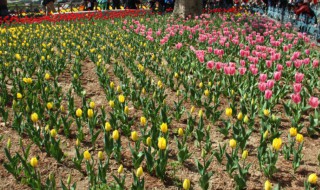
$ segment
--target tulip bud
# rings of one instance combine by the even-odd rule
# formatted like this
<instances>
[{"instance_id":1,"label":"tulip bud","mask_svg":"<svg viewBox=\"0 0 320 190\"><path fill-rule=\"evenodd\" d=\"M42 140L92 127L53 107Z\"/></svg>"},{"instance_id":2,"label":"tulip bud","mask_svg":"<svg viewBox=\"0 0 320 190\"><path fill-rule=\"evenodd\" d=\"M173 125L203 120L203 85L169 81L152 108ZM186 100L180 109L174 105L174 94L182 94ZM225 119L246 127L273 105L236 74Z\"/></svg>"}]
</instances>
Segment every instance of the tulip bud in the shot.
<instances>
[{"instance_id":1,"label":"tulip bud","mask_svg":"<svg viewBox=\"0 0 320 190\"><path fill-rule=\"evenodd\" d=\"M95 102L92 101L89 103L89 107L92 109L96 108L95 107Z\"/></svg>"},{"instance_id":2,"label":"tulip bud","mask_svg":"<svg viewBox=\"0 0 320 190\"><path fill-rule=\"evenodd\" d=\"M242 159L246 159L248 155L248 151L246 150L244 150L242 154Z\"/></svg>"},{"instance_id":3,"label":"tulip bud","mask_svg":"<svg viewBox=\"0 0 320 190\"><path fill-rule=\"evenodd\" d=\"M50 132L51 137L55 138L57 134L57 131L54 129L53 128Z\"/></svg>"},{"instance_id":4,"label":"tulip bud","mask_svg":"<svg viewBox=\"0 0 320 190\"><path fill-rule=\"evenodd\" d=\"M179 136L183 136L184 132L182 128L179 128L178 130L178 134Z\"/></svg>"},{"instance_id":5,"label":"tulip bud","mask_svg":"<svg viewBox=\"0 0 320 190\"><path fill-rule=\"evenodd\" d=\"M243 123L248 123L249 121L249 117L246 115L243 120L245 122Z\"/></svg>"},{"instance_id":6,"label":"tulip bud","mask_svg":"<svg viewBox=\"0 0 320 190\"><path fill-rule=\"evenodd\" d=\"M183 189L185 190L189 190L190 188L190 180L189 179L185 179L183 183Z\"/></svg>"},{"instance_id":7,"label":"tulip bud","mask_svg":"<svg viewBox=\"0 0 320 190\"><path fill-rule=\"evenodd\" d=\"M98 154L98 158L99 160L103 160L104 158L103 152L101 151L99 151Z\"/></svg>"},{"instance_id":8,"label":"tulip bud","mask_svg":"<svg viewBox=\"0 0 320 190\"><path fill-rule=\"evenodd\" d=\"M68 174L67 183L69 186L71 183L71 176L72 175Z\"/></svg>"},{"instance_id":9,"label":"tulip bud","mask_svg":"<svg viewBox=\"0 0 320 190\"><path fill-rule=\"evenodd\" d=\"M142 176L143 174L143 168L141 166L137 169L136 174L136 175L138 178Z\"/></svg>"},{"instance_id":10,"label":"tulip bud","mask_svg":"<svg viewBox=\"0 0 320 190\"><path fill-rule=\"evenodd\" d=\"M237 114L237 118L240 122L243 118L243 116L242 112L239 112L238 116Z\"/></svg>"},{"instance_id":11,"label":"tulip bud","mask_svg":"<svg viewBox=\"0 0 320 190\"><path fill-rule=\"evenodd\" d=\"M193 113L195 109L195 107L193 105L190 110L190 113Z\"/></svg>"},{"instance_id":12,"label":"tulip bud","mask_svg":"<svg viewBox=\"0 0 320 190\"><path fill-rule=\"evenodd\" d=\"M11 146L11 141L10 137L7 141L7 149L10 150Z\"/></svg>"},{"instance_id":13,"label":"tulip bud","mask_svg":"<svg viewBox=\"0 0 320 190\"><path fill-rule=\"evenodd\" d=\"M123 169L124 169L122 164L121 164L118 169L118 174L119 174L123 173Z\"/></svg>"},{"instance_id":14,"label":"tulip bud","mask_svg":"<svg viewBox=\"0 0 320 190\"><path fill-rule=\"evenodd\" d=\"M151 137L149 137L146 139L146 143L149 147L151 144L151 139L152 141Z\"/></svg>"}]
</instances>

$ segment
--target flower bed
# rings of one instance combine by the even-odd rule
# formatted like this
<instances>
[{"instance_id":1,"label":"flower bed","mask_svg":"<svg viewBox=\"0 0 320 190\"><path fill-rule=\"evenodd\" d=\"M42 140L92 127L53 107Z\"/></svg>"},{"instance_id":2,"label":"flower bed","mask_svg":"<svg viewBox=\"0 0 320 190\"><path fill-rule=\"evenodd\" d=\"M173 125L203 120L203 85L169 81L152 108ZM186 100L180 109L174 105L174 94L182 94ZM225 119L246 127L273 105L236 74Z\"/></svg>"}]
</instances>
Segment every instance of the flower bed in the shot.
<instances>
[{"instance_id":1,"label":"flower bed","mask_svg":"<svg viewBox=\"0 0 320 190\"><path fill-rule=\"evenodd\" d=\"M271 189L271 186L292 189L315 188L319 187L319 128L319 53L306 35L295 32L289 24L283 25L256 15L221 13L185 20L177 19L167 16L145 15L145 11L131 12L59 15L38 20L18 20L0 30L0 75L0 105L2 141L8 143L0 154L4 160L0 170L8 182L0 188L18 189L28 187L42 189L62 187L67 190L76 185L79 189L97 188L170 189L184 188L205 189Z\"/></svg>"}]
</instances>

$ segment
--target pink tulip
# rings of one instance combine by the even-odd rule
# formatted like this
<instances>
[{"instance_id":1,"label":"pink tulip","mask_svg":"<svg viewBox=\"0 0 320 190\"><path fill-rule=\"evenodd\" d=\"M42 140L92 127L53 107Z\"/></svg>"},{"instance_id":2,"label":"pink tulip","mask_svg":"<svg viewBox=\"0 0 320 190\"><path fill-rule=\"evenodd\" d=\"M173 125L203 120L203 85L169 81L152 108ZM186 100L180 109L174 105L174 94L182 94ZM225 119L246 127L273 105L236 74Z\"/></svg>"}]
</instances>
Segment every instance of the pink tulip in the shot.
<instances>
[{"instance_id":1,"label":"pink tulip","mask_svg":"<svg viewBox=\"0 0 320 190\"><path fill-rule=\"evenodd\" d=\"M312 64L313 66L313 68L317 68L319 65L319 61L318 60L314 60Z\"/></svg>"},{"instance_id":2,"label":"pink tulip","mask_svg":"<svg viewBox=\"0 0 320 190\"><path fill-rule=\"evenodd\" d=\"M265 91L265 97L268 101L272 96L272 91L268 89L268 90Z\"/></svg>"},{"instance_id":3,"label":"pink tulip","mask_svg":"<svg viewBox=\"0 0 320 190\"><path fill-rule=\"evenodd\" d=\"M296 93L297 94L292 94L291 97L292 101L297 104L301 102L301 98L300 94Z\"/></svg>"},{"instance_id":4,"label":"pink tulip","mask_svg":"<svg viewBox=\"0 0 320 190\"><path fill-rule=\"evenodd\" d=\"M182 43L178 42L180 43L178 43L175 45L176 49L179 49L177 50L181 49L182 45L183 47Z\"/></svg>"},{"instance_id":5,"label":"pink tulip","mask_svg":"<svg viewBox=\"0 0 320 190\"><path fill-rule=\"evenodd\" d=\"M317 97L310 97L309 101L309 105L313 108L317 108L319 104L319 101Z\"/></svg>"},{"instance_id":6,"label":"pink tulip","mask_svg":"<svg viewBox=\"0 0 320 190\"><path fill-rule=\"evenodd\" d=\"M222 63L220 62L216 62L215 67L218 71L219 70L222 68Z\"/></svg>"},{"instance_id":7,"label":"pink tulip","mask_svg":"<svg viewBox=\"0 0 320 190\"><path fill-rule=\"evenodd\" d=\"M267 84L264 82L259 82L258 85L259 90L262 92L264 92L267 88Z\"/></svg>"},{"instance_id":8,"label":"pink tulip","mask_svg":"<svg viewBox=\"0 0 320 190\"><path fill-rule=\"evenodd\" d=\"M302 73L297 72L295 75L295 82L297 83L301 83L304 77L304 74Z\"/></svg>"},{"instance_id":9,"label":"pink tulip","mask_svg":"<svg viewBox=\"0 0 320 190\"><path fill-rule=\"evenodd\" d=\"M302 84L300 83L295 83L293 86L294 92L296 93L300 93L302 88Z\"/></svg>"},{"instance_id":10,"label":"pink tulip","mask_svg":"<svg viewBox=\"0 0 320 190\"><path fill-rule=\"evenodd\" d=\"M273 80L267 80L267 87L268 89L272 89L274 85L275 81Z\"/></svg>"},{"instance_id":11,"label":"pink tulip","mask_svg":"<svg viewBox=\"0 0 320 190\"><path fill-rule=\"evenodd\" d=\"M254 67L250 68L250 70L253 75L257 75L258 73L258 68Z\"/></svg>"},{"instance_id":12,"label":"pink tulip","mask_svg":"<svg viewBox=\"0 0 320 190\"><path fill-rule=\"evenodd\" d=\"M281 72L277 71L275 72L274 73L274 78L277 82L278 81L281 79Z\"/></svg>"},{"instance_id":13,"label":"pink tulip","mask_svg":"<svg viewBox=\"0 0 320 190\"><path fill-rule=\"evenodd\" d=\"M212 61L208 61L207 64L207 68L209 69L213 69L214 65L214 62Z\"/></svg>"},{"instance_id":14,"label":"pink tulip","mask_svg":"<svg viewBox=\"0 0 320 190\"><path fill-rule=\"evenodd\" d=\"M277 69L278 71L282 71L283 70L283 66L281 64L277 64Z\"/></svg>"},{"instance_id":15,"label":"pink tulip","mask_svg":"<svg viewBox=\"0 0 320 190\"><path fill-rule=\"evenodd\" d=\"M286 61L286 65L287 67L291 67L292 63L291 61Z\"/></svg>"},{"instance_id":16,"label":"pink tulip","mask_svg":"<svg viewBox=\"0 0 320 190\"><path fill-rule=\"evenodd\" d=\"M267 79L267 74L260 74L260 77L259 78L260 82L265 82Z\"/></svg>"},{"instance_id":17,"label":"pink tulip","mask_svg":"<svg viewBox=\"0 0 320 190\"><path fill-rule=\"evenodd\" d=\"M266 66L269 68L271 68L272 64L272 61L270 60L266 60Z\"/></svg>"},{"instance_id":18,"label":"pink tulip","mask_svg":"<svg viewBox=\"0 0 320 190\"><path fill-rule=\"evenodd\" d=\"M245 64L245 60L240 60L240 64L243 68L244 67L246 63Z\"/></svg>"},{"instance_id":19,"label":"pink tulip","mask_svg":"<svg viewBox=\"0 0 320 190\"><path fill-rule=\"evenodd\" d=\"M240 69L239 67L239 71L240 75L244 75L245 74L247 69L245 67L241 67Z\"/></svg>"},{"instance_id":20,"label":"pink tulip","mask_svg":"<svg viewBox=\"0 0 320 190\"><path fill-rule=\"evenodd\" d=\"M310 54L310 50L308 49L306 49L305 52L308 56Z\"/></svg>"}]
</instances>

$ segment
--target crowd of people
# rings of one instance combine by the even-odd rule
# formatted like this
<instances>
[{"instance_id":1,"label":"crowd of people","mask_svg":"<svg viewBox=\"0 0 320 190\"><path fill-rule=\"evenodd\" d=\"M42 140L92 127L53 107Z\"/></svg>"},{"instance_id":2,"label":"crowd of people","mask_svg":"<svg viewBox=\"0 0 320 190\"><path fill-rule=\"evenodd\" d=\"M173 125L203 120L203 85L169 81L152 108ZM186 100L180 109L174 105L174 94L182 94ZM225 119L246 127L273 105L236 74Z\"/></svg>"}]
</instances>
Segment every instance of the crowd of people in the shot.
<instances>
[{"instance_id":1,"label":"crowd of people","mask_svg":"<svg viewBox=\"0 0 320 190\"><path fill-rule=\"evenodd\" d=\"M283 15L285 11L294 12L294 15L295 13L297 20L301 15L305 15L310 19L311 19L315 20L316 25L317 23L317 16L316 12L320 7L320 6L317 6L318 2L317 0L269 0L265 0L259 1L261 0L257 0L250 3L250 6L265 6L268 10L268 8L277 7L281 9Z\"/></svg>"}]
</instances>

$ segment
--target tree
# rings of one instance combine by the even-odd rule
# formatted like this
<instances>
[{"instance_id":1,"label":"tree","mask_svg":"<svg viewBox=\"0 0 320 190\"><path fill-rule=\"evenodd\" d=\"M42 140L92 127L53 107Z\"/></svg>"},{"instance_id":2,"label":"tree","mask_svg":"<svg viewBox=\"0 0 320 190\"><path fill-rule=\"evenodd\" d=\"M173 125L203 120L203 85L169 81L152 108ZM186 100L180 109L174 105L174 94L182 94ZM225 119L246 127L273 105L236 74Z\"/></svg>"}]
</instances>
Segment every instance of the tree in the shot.
<instances>
[{"instance_id":1,"label":"tree","mask_svg":"<svg viewBox=\"0 0 320 190\"><path fill-rule=\"evenodd\" d=\"M0 0L0 17L3 16L7 16L8 14L7 0Z\"/></svg>"},{"instance_id":2,"label":"tree","mask_svg":"<svg viewBox=\"0 0 320 190\"><path fill-rule=\"evenodd\" d=\"M174 16L182 17L185 18L190 15L192 16L196 16L201 14L202 12L203 4L203 0L176 0L175 2L174 9L174 13L173 11Z\"/></svg>"}]
</instances>

